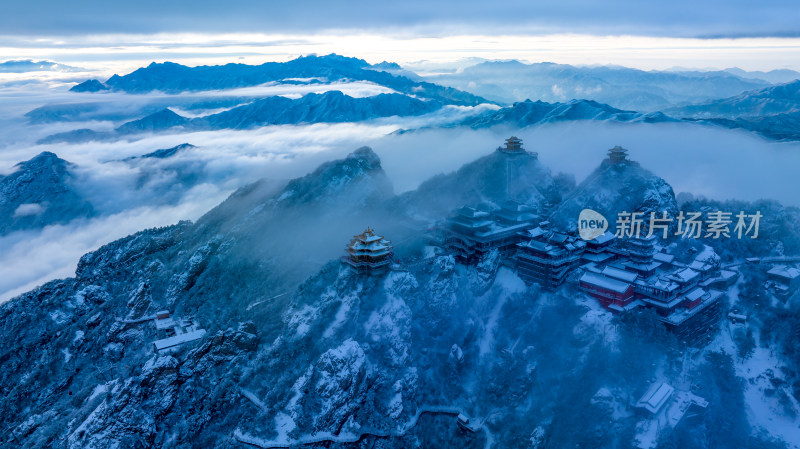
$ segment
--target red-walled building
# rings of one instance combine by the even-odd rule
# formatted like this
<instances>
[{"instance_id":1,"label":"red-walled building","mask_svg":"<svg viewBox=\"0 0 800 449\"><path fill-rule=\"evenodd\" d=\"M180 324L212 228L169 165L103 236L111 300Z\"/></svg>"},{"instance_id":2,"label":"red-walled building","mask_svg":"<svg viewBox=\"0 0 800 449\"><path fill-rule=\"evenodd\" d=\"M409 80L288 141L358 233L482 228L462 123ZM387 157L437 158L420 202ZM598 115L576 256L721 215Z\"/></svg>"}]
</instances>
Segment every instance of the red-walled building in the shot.
<instances>
[{"instance_id":1,"label":"red-walled building","mask_svg":"<svg viewBox=\"0 0 800 449\"><path fill-rule=\"evenodd\" d=\"M623 310L634 301L634 287L632 284L597 273L588 271L583 274L579 280L579 286L588 294L597 299L605 307L612 310Z\"/></svg>"}]
</instances>

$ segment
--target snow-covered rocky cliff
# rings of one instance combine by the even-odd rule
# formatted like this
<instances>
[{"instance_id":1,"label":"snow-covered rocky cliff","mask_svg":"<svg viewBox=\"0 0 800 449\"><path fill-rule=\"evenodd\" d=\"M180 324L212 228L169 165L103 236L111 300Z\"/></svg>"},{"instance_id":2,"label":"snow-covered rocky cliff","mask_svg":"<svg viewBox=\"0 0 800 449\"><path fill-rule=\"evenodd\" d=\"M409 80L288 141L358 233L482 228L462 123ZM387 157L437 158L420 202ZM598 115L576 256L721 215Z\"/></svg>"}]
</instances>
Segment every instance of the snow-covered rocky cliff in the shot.
<instances>
[{"instance_id":1,"label":"snow-covered rocky cliff","mask_svg":"<svg viewBox=\"0 0 800 449\"><path fill-rule=\"evenodd\" d=\"M773 438L792 436L761 432L763 423L752 416L744 401L745 395L766 395L767 387L752 389L741 382L761 374L743 374L736 350L745 347L748 338L732 339L727 323L708 348L689 349L660 326L656 316L647 312L615 317L569 284L550 294L522 281L494 250L472 265L458 264L453 255L423 243L418 223L399 204L377 156L366 146L277 189L260 182L241 189L198 221L139 232L82 257L74 278L54 281L0 305L0 421L5 447L107 448L270 447L305 443L312 447L534 447L648 447L653 441L683 447L781 447ZM708 413L697 423L687 422L673 432L651 433L631 405L657 379L708 399ZM383 274L360 275L337 260L350 236L371 225L395 241L396 263ZM459 199L492 198L491 183L505 185L507 174L467 167L457 172L469 193ZM530 199L545 195L534 180L551 181L533 161L519 166L536 174L516 187ZM787 361L779 376L791 397L794 363ZM434 216L443 204L421 201L415 214ZM167 351L155 349L175 341L163 334L171 329L182 343ZM443 191L456 189L439 177ZM492 156L477 165L493 167ZM457 426L459 413L470 421ZM798 422L787 410L786 422Z\"/></svg>"}]
</instances>

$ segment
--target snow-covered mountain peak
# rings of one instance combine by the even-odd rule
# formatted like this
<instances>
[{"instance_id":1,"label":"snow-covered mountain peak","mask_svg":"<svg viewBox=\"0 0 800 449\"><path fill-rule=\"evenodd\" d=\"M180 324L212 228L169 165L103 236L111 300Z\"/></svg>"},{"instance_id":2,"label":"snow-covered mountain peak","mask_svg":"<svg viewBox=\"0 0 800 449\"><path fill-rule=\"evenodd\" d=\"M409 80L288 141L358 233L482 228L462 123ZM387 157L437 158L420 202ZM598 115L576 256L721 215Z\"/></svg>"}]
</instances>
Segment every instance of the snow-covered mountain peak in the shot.
<instances>
[{"instance_id":1,"label":"snow-covered mountain peak","mask_svg":"<svg viewBox=\"0 0 800 449\"><path fill-rule=\"evenodd\" d=\"M614 161L606 158L584 181L575 188L552 213L551 221L565 229L575 229L580 211L587 208L599 212L609 220L610 227L613 232L617 214L623 212L654 212L658 214L665 212L673 218L677 215L678 208L673 189L666 181L643 167L638 163L629 159Z\"/></svg>"},{"instance_id":2,"label":"snow-covered mountain peak","mask_svg":"<svg viewBox=\"0 0 800 449\"><path fill-rule=\"evenodd\" d=\"M43 152L29 160L16 164L14 172L4 177L0 176L0 234L16 230L33 228L55 223L65 223L75 218L91 216L94 212L92 206L73 189L75 179L74 166L51 152Z\"/></svg>"}]
</instances>

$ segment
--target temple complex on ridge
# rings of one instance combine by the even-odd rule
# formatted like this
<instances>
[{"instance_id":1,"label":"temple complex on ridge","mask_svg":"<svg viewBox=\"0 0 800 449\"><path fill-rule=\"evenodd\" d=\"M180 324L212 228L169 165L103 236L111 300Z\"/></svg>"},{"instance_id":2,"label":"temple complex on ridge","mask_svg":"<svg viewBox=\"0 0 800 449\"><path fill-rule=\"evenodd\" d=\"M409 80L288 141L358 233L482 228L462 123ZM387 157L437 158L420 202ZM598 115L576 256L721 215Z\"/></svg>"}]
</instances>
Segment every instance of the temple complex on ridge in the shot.
<instances>
[{"instance_id":1,"label":"temple complex on ridge","mask_svg":"<svg viewBox=\"0 0 800 449\"><path fill-rule=\"evenodd\" d=\"M342 258L343 262L351 267L358 272L363 273L369 273L383 271L389 268L392 263L393 251L393 247L390 241L375 233L371 228L367 227L363 233L354 236L346 248L347 255Z\"/></svg>"},{"instance_id":2,"label":"temple complex on ridge","mask_svg":"<svg viewBox=\"0 0 800 449\"><path fill-rule=\"evenodd\" d=\"M705 341L720 318L725 291L737 281L739 273L722 267L715 262L713 250L708 249L709 254L682 263L656 235L620 238L608 231L590 240L581 239L576 230L556 229L541 213L539 206L507 200L498 204L483 204L459 207L429 231L431 243L464 264L478 264L490 251L497 251L503 265L515 271L522 280L529 284L536 283L548 291L567 284L593 298L612 313L624 313L640 307L654 310L662 323L684 341L691 344ZM347 255L341 259L358 272L378 272L392 266L393 248L389 241L368 228L365 232L354 237L347 247ZM792 275L779 277L776 273L772 282L790 291L800 287L800 270L783 270ZM614 165L637 164L627 158L627 149L616 146L608 151L608 158L604 163ZM521 140L512 135L498 152L509 154L525 154Z\"/></svg>"}]
</instances>

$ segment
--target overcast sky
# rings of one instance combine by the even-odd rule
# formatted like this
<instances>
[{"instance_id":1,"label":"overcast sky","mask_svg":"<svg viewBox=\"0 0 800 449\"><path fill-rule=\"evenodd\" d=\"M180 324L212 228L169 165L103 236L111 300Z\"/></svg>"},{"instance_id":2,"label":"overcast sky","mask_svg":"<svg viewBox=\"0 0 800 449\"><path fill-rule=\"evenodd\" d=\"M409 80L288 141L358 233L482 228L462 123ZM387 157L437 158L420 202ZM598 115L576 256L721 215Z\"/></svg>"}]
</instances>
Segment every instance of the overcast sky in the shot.
<instances>
[{"instance_id":1,"label":"overcast sky","mask_svg":"<svg viewBox=\"0 0 800 449\"><path fill-rule=\"evenodd\" d=\"M385 60L399 63L420 73L439 71L438 67L416 63L444 63L462 67L480 59L515 59L525 62L551 62L580 65L621 65L648 70L673 68L714 69L737 67L748 70L800 69L800 8L794 0L624 0L513 0L500 3L484 0L327 1L323 0L149 0L127 1L0 0L0 61L12 59L50 60L88 69L101 78L117 73L126 73L151 62L174 61L189 65L220 64L239 62L251 64L288 60L302 55L335 53L362 58L373 64Z\"/></svg>"},{"instance_id":2,"label":"overcast sky","mask_svg":"<svg viewBox=\"0 0 800 449\"><path fill-rule=\"evenodd\" d=\"M308 33L333 29L353 29L384 32L395 31L435 34L457 32L472 34L571 33L606 35L623 34L680 37L800 36L800 9L794 0L657 0L516 0L501 2L482 0L443 1L439 0L416 0L394 1L359 0L344 2L325 0L176 0L98 1L76 0L3 0L0 4L0 34L22 36L70 35L105 33L212 32Z\"/></svg>"}]
</instances>

